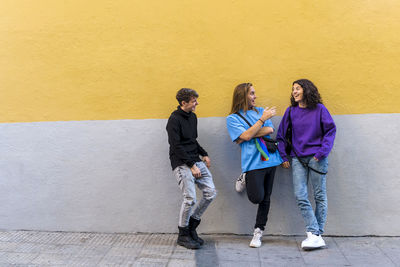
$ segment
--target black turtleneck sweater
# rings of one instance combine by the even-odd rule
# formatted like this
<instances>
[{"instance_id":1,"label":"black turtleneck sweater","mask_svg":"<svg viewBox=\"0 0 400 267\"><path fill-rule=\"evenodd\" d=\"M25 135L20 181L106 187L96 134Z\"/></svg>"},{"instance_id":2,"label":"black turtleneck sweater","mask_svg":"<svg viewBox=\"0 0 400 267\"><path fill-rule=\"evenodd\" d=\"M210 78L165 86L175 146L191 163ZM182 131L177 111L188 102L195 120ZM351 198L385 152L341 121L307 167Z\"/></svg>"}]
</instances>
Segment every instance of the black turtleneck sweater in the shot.
<instances>
[{"instance_id":1,"label":"black turtleneck sweater","mask_svg":"<svg viewBox=\"0 0 400 267\"><path fill-rule=\"evenodd\" d=\"M195 162L201 161L198 155L204 156L208 155L206 151L200 146L196 139L198 135L197 134L197 118L194 112L186 112L182 110L180 106L178 106L177 110L171 113L166 128L168 135L168 141L170 145L169 154L171 162L172 169L185 164L191 168Z\"/></svg>"}]
</instances>

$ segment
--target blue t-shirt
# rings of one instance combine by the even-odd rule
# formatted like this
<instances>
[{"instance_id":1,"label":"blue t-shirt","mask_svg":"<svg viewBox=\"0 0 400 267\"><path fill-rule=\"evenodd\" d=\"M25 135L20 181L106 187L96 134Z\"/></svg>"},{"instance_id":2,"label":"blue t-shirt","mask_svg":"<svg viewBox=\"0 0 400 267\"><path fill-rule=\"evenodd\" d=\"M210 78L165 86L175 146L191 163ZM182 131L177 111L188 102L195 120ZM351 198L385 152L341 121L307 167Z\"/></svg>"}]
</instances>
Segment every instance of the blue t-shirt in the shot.
<instances>
[{"instance_id":1,"label":"blue t-shirt","mask_svg":"<svg viewBox=\"0 0 400 267\"><path fill-rule=\"evenodd\" d=\"M242 142L240 145L241 149L241 164L242 172L245 172L253 170L266 168L276 166L281 164L282 160L279 154L278 150L274 153L270 153L269 160L267 161L261 161L261 154L258 150L255 143L255 139L254 138L249 141ZM244 132L251 127L246 122L236 114L231 114L226 118L227 124L227 128L232 141L234 142ZM241 109L240 114L244 116L248 120L251 125L253 125L260 119L264 109L260 107L256 107L257 112L253 110L248 110L245 115ZM271 120L266 120L263 127L269 127L274 128Z\"/></svg>"}]
</instances>

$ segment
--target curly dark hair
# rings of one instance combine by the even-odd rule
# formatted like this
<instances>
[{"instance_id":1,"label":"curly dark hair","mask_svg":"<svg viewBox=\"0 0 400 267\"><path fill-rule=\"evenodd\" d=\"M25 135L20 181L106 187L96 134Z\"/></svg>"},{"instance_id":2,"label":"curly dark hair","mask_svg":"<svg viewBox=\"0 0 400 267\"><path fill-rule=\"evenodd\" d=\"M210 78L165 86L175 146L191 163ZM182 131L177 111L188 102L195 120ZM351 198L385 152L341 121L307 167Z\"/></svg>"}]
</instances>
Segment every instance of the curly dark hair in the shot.
<instances>
[{"instance_id":1,"label":"curly dark hair","mask_svg":"<svg viewBox=\"0 0 400 267\"><path fill-rule=\"evenodd\" d=\"M296 84L300 85L303 89L303 100L307 108L311 108L312 109L316 107L318 103L322 104L322 99L319 93L317 88L310 80L306 79L300 79L293 82L292 85ZM296 107L294 106L298 106L298 104L294 99L293 95L291 93L291 106Z\"/></svg>"},{"instance_id":2,"label":"curly dark hair","mask_svg":"<svg viewBox=\"0 0 400 267\"><path fill-rule=\"evenodd\" d=\"M194 98L198 98L199 97L198 93L194 90L189 88L183 88L179 90L176 95L176 98L180 106L181 104L182 106L182 101L184 101L188 103L194 96Z\"/></svg>"}]
</instances>

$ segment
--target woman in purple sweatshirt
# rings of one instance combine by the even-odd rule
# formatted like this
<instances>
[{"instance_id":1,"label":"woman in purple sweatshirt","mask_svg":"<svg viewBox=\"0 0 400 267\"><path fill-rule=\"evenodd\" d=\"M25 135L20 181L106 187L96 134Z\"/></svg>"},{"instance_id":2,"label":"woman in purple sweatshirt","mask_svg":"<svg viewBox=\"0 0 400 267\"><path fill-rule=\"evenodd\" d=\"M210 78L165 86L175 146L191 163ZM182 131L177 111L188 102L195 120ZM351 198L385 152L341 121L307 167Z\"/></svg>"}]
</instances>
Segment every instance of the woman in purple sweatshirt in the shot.
<instances>
[{"instance_id":1,"label":"woman in purple sweatshirt","mask_svg":"<svg viewBox=\"0 0 400 267\"><path fill-rule=\"evenodd\" d=\"M303 79L293 82L291 98L291 106L287 108L279 127L277 138L279 142L278 147L279 152L283 160L282 166L286 169L290 167L288 156L292 158L292 168L294 191L297 203L306 225L307 238L301 244L302 248L306 250L324 247L325 243L321 236L323 233L327 215L326 175L328 167L328 155L333 147L336 131L336 126L329 112L322 103L322 100L317 88L312 82L306 79ZM307 186L309 180L313 188L316 207L314 212L308 197L308 193ZM292 146L288 145L291 139ZM287 147L291 148L289 153Z\"/></svg>"}]
</instances>

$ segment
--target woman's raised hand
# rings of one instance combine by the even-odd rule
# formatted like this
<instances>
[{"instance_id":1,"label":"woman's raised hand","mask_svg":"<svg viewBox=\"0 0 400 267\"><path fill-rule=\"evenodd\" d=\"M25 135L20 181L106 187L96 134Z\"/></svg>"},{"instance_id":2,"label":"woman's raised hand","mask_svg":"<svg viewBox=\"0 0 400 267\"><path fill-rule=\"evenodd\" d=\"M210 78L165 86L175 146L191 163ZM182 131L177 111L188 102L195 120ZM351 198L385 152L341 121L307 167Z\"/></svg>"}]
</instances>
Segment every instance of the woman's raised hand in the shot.
<instances>
[{"instance_id":1,"label":"woman's raised hand","mask_svg":"<svg viewBox=\"0 0 400 267\"><path fill-rule=\"evenodd\" d=\"M270 108L266 107L263 112L263 115L261 117L262 120L264 121L269 119L276 115L276 107L272 107Z\"/></svg>"}]
</instances>

